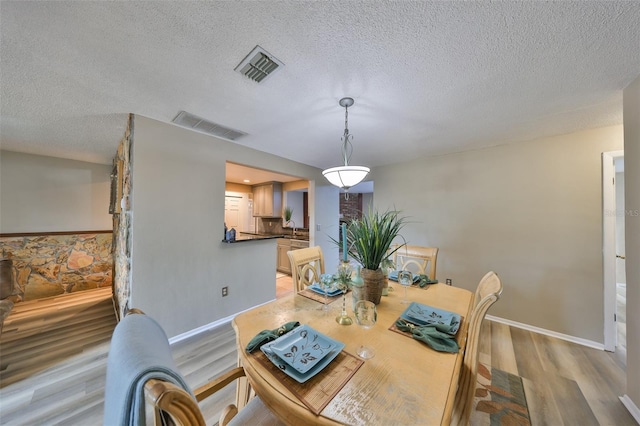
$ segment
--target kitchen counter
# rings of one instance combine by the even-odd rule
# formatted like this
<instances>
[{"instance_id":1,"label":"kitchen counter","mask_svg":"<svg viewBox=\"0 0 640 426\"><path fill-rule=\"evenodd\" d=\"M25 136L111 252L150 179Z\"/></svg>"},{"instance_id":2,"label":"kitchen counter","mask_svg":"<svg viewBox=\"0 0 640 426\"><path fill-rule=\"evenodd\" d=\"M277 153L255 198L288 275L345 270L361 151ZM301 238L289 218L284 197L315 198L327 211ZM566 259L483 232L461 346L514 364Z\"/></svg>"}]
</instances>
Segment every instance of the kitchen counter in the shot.
<instances>
[{"instance_id":1,"label":"kitchen counter","mask_svg":"<svg viewBox=\"0 0 640 426\"><path fill-rule=\"evenodd\" d=\"M237 234L235 241L222 240L222 242L227 243L235 243L239 242L260 240L273 239L277 239L282 238L289 239L293 241L297 240L302 241L309 241L308 235L277 234L267 234L251 233L241 232Z\"/></svg>"},{"instance_id":2,"label":"kitchen counter","mask_svg":"<svg viewBox=\"0 0 640 426\"><path fill-rule=\"evenodd\" d=\"M273 239L283 238L283 235L260 234L240 233L236 237L236 239L231 241L227 240L222 240L223 243L238 243L242 242L253 241Z\"/></svg>"}]
</instances>

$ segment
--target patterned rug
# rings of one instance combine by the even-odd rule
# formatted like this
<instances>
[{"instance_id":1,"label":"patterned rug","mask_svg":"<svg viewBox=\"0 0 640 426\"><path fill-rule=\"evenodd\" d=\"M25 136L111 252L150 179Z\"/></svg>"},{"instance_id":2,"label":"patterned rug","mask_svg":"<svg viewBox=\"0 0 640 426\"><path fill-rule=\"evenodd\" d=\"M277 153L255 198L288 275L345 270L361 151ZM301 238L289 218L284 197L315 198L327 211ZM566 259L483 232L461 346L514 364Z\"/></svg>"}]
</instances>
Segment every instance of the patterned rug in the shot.
<instances>
[{"instance_id":1,"label":"patterned rug","mask_svg":"<svg viewBox=\"0 0 640 426\"><path fill-rule=\"evenodd\" d=\"M476 410L472 413L471 425L509 426L531 426L530 418L522 378L490 366L479 363L474 405Z\"/></svg>"}]
</instances>

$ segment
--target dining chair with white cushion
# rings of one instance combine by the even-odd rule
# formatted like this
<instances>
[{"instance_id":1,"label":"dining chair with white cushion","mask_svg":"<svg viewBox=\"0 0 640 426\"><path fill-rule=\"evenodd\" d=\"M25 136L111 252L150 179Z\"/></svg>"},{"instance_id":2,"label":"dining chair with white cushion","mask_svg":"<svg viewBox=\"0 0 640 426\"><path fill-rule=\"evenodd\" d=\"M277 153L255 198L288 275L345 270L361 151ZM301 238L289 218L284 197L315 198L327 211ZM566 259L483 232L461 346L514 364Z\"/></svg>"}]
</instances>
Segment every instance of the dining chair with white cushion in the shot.
<instances>
[{"instance_id":1,"label":"dining chair with white cushion","mask_svg":"<svg viewBox=\"0 0 640 426\"><path fill-rule=\"evenodd\" d=\"M304 290L307 286L320 281L320 276L325 272L323 252L319 246L289 251L287 253L290 260L291 266L293 286L296 293Z\"/></svg>"},{"instance_id":2,"label":"dining chair with white cushion","mask_svg":"<svg viewBox=\"0 0 640 426\"><path fill-rule=\"evenodd\" d=\"M470 316L466 340L466 347L455 400L451 424L457 426L467 426L472 412L477 378L479 343L481 327L487 311L500 297L504 287L496 272L490 271L481 280L476 290L473 309Z\"/></svg>"}]
</instances>

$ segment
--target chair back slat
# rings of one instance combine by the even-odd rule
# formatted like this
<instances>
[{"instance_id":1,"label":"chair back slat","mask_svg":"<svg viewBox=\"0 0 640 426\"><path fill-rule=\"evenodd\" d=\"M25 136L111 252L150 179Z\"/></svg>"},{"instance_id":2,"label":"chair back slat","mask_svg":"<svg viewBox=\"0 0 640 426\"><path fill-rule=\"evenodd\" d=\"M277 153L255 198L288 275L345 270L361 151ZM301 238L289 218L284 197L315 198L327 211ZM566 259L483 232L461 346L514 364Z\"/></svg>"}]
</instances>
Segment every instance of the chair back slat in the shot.
<instances>
[{"instance_id":1,"label":"chair back slat","mask_svg":"<svg viewBox=\"0 0 640 426\"><path fill-rule=\"evenodd\" d=\"M392 260L396 270L409 270L415 274L422 274L427 275L431 280L436 278L437 257L439 249L436 247L427 247L412 245L403 245L393 253ZM399 246L395 245L390 248L393 250Z\"/></svg>"},{"instance_id":2,"label":"chair back slat","mask_svg":"<svg viewBox=\"0 0 640 426\"><path fill-rule=\"evenodd\" d=\"M455 400L451 425L464 426L468 425L473 406L477 376L479 351L480 333L482 324L488 310L500 297L503 289L502 283L496 273L491 271L484 276L478 285L474 300L474 307L470 316L467 332L465 352Z\"/></svg>"},{"instance_id":3,"label":"chair back slat","mask_svg":"<svg viewBox=\"0 0 640 426\"><path fill-rule=\"evenodd\" d=\"M307 248L290 251L287 252L291 265L292 279L295 292L298 292L315 282L319 282L321 274L325 273L323 253L319 246L315 246Z\"/></svg>"}]
</instances>

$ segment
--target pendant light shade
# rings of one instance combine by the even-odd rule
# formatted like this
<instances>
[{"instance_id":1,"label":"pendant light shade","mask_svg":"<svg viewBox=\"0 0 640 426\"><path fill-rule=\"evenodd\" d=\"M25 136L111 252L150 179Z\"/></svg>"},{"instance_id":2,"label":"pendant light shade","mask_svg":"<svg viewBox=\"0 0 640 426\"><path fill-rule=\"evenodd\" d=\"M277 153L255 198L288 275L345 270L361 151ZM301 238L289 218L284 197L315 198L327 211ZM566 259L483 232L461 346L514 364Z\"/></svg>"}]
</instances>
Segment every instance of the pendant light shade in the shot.
<instances>
[{"instance_id":1,"label":"pendant light shade","mask_svg":"<svg viewBox=\"0 0 640 426\"><path fill-rule=\"evenodd\" d=\"M347 190L351 187L361 182L371 170L367 167L361 166L350 166L346 165L344 166L339 166L327 169L323 171L323 174L328 181L332 184L343 189Z\"/></svg>"},{"instance_id":2,"label":"pendant light shade","mask_svg":"<svg viewBox=\"0 0 640 426\"><path fill-rule=\"evenodd\" d=\"M323 171L323 174L330 183L346 191L351 187L359 183L366 177L370 170L367 166L350 166L348 163L353 149L351 142L353 136L349 134L348 125L348 108L354 104L354 99L348 98L342 98L339 102L340 106L345 107L345 128L342 140L343 144L342 149L342 153L344 165L330 168Z\"/></svg>"}]
</instances>

